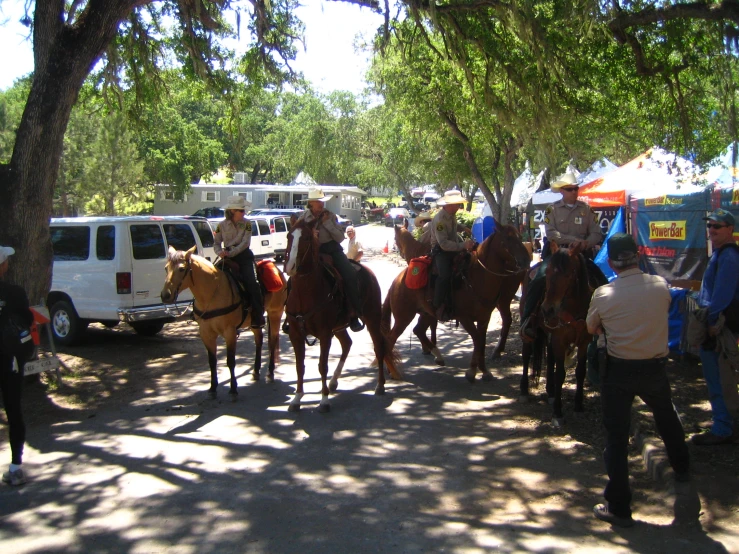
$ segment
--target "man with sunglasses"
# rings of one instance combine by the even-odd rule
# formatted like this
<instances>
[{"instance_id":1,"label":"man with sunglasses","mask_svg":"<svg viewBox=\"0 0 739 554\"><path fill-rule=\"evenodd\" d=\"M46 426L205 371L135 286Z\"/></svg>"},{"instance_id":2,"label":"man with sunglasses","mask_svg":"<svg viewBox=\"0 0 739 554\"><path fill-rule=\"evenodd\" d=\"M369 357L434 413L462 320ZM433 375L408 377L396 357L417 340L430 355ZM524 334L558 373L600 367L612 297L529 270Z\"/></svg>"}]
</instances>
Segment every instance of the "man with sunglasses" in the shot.
<instances>
[{"instance_id":1,"label":"man with sunglasses","mask_svg":"<svg viewBox=\"0 0 739 554\"><path fill-rule=\"evenodd\" d=\"M694 445L705 446L725 444L739 440L739 430L737 421L739 406L739 400L735 375L731 367L723 372L723 380L721 370L720 353L717 349L717 338L722 333L731 333L729 343L735 344L739 335L739 248L736 244L733 236L735 221L734 215L723 209L717 209L706 218L709 238L712 245L713 252L702 281L698 304L707 310L708 337L700 349L703 372L709 392L709 398L712 410L712 425L710 430L693 436L692 441ZM718 324L721 313L724 317L723 330Z\"/></svg>"},{"instance_id":2,"label":"man with sunglasses","mask_svg":"<svg viewBox=\"0 0 739 554\"><path fill-rule=\"evenodd\" d=\"M575 174L566 173L551 185L551 191L562 193L562 199L549 206L545 212L545 226L547 242L556 244L561 248L567 248L581 244L586 251L597 245L602 238L597 216L586 203L577 200L579 188ZM542 254L543 261L539 266L526 291L524 309L522 315L521 333L523 338L533 340L536 336L536 327L533 323L537 317L531 317L540 302L545 288L545 274L550 252L547 244ZM598 274L598 280L607 282L594 264L588 264L589 272Z\"/></svg>"}]
</instances>

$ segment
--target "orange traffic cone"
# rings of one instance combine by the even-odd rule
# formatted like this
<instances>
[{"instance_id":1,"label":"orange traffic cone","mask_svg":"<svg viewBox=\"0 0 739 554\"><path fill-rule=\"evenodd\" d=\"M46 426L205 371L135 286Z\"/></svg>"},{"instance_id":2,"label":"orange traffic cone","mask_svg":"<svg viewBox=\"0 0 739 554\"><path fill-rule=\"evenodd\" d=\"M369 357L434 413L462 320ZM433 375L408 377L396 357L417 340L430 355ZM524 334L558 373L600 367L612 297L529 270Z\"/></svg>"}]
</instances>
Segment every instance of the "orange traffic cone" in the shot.
<instances>
[{"instance_id":1,"label":"orange traffic cone","mask_svg":"<svg viewBox=\"0 0 739 554\"><path fill-rule=\"evenodd\" d=\"M389 241L386 241L386 244L382 251L386 254L389 253Z\"/></svg>"}]
</instances>

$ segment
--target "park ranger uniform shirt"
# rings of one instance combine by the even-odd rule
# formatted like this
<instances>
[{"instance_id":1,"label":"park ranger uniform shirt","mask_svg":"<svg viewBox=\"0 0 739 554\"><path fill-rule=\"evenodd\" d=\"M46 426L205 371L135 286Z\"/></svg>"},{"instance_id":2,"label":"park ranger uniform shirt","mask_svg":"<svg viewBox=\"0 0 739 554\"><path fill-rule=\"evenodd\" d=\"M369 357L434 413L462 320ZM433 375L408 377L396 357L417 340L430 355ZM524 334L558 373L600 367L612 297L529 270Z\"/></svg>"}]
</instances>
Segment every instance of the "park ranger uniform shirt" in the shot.
<instances>
[{"instance_id":1,"label":"park ranger uniform shirt","mask_svg":"<svg viewBox=\"0 0 739 554\"><path fill-rule=\"evenodd\" d=\"M330 216L328 220L319 222L316 227L319 232L319 244L324 244L333 240L340 244L345 238L344 232L338 225L338 221L336 215L330 212ZM310 210L311 209L307 209L300 215L299 219L309 223L316 219Z\"/></svg>"},{"instance_id":2,"label":"park ranger uniform shirt","mask_svg":"<svg viewBox=\"0 0 739 554\"><path fill-rule=\"evenodd\" d=\"M251 221L245 220L235 223L230 220L226 219L217 225L214 237L214 250L218 256L225 248L228 252L230 257L234 257L249 248L252 234L252 225Z\"/></svg>"},{"instance_id":3,"label":"park ranger uniform shirt","mask_svg":"<svg viewBox=\"0 0 739 554\"><path fill-rule=\"evenodd\" d=\"M581 201L576 201L575 205L571 207L565 204L563 200L559 200L548 207L545 212L545 227L547 239L558 244L559 246L566 245L579 240L587 240L589 247L593 247L601 241L602 235L598 222L598 217L587 204Z\"/></svg>"},{"instance_id":4,"label":"park ranger uniform shirt","mask_svg":"<svg viewBox=\"0 0 739 554\"><path fill-rule=\"evenodd\" d=\"M447 212L442 208L435 216L430 225L432 226L431 243L432 248L438 244L443 251L460 251L464 249L464 243L460 241L457 231L457 224L455 215Z\"/></svg>"},{"instance_id":5,"label":"park ranger uniform shirt","mask_svg":"<svg viewBox=\"0 0 739 554\"><path fill-rule=\"evenodd\" d=\"M645 274L637 268L622 271L614 281L595 290L589 308L586 322L589 330L602 326L606 333L608 354L621 359L643 360L664 357L668 355L668 314L671 301L671 296L666 282L662 277Z\"/></svg>"}]
</instances>

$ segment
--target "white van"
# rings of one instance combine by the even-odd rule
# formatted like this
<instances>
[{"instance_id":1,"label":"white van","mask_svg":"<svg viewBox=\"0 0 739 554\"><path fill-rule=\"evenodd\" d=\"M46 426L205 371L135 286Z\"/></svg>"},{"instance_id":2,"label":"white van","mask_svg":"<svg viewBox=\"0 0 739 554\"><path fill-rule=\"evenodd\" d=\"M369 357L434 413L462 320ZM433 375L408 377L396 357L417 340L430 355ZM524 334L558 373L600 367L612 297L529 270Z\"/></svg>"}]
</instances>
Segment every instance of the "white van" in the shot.
<instances>
[{"instance_id":1,"label":"white van","mask_svg":"<svg viewBox=\"0 0 739 554\"><path fill-rule=\"evenodd\" d=\"M90 322L99 322L112 327L120 321L130 324L137 333L148 336L158 333L167 322L190 310L192 297L190 291L181 292L177 305L166 305L161 302L160 293L164 283L164 268L168 246L172 246L179 250L187 250L196 244L199 254L212 261L216 259L213 247L213 232L207 220L169 216L134 216L130 217L88 217L51 219L50 230L54 255L52 285L47 298L55 341L61 344L72 344L78 340Z\"/></svg>"},{"instance_id":2,"label":"white van","mask_svg":"<svg viewBox=\"0 0 739 554\"><path fill-rule=\"evenodd\" d=\"M252 225L252 235L250 244L250 248L257 259L271 257L275 255L275 247L273 235L269 225L268 216L257 215L253 216L249 215L245 218L250 221Z\"/></svg>"}]
</instances>

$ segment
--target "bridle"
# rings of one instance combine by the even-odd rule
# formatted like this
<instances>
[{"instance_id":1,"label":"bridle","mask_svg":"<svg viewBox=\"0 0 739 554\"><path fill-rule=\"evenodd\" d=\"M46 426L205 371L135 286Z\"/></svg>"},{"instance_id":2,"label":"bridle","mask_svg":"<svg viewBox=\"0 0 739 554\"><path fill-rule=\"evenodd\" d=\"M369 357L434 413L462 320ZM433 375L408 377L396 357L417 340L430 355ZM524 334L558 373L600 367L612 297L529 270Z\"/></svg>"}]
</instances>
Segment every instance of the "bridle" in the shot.
<instances>
[{"instance_id":1,"label":"bridle","mask_svg":"<svg viewBox=\"0 0 739 554\"><path fill-rule=\"evenodd\" d=\"M586 318L576 318L568 312L560 309L556 313L553 318L548 318L542 314L542 325L547 331L551 332L563 328L574 325L580 322L584 322ZM569 283L566 292L570 291L571 289L578 290L579 286L579 278L578 271L574 271L574 278L568 279ZM557 324L553 326L548 323L556 317ZM580 259L577 263L581 263Z\"/></svg>"},{"instance_id":2,"label":"bridle","mask_svg":"<svg viewBox=\"0 0 739 554\"><path fill-rule=\"evenodd\" d=\"M479 265L487 272L493 275L501 277L506 277L519 274L527 269L519 266L518 262L515 257L516 256L511 255L510 250L504 246L500 246L516 263L515 270L509 270L504 268L505 273L501 273L490 269L481 261L479 254L476 256L476 260ZM476 255L478 253L475 251Z\"/></svg>"}]
</instances>

